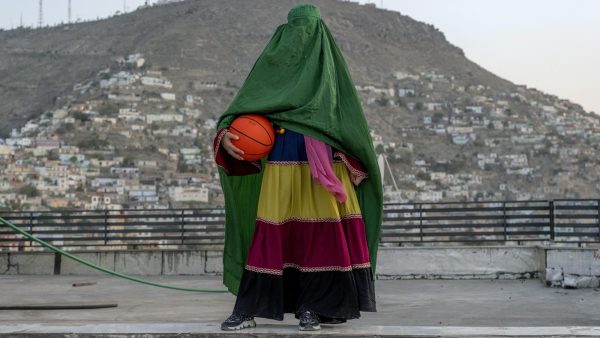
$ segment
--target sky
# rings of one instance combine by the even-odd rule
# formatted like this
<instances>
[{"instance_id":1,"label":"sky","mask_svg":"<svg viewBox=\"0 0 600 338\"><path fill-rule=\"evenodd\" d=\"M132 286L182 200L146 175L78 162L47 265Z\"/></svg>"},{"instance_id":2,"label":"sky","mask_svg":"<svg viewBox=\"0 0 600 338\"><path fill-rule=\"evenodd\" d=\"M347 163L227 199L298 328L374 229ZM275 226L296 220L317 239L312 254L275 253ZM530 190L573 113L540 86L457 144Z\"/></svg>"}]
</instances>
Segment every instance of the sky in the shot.
<instances>
[{"instance_id":1,"label":"sky","mask_svg":"<svg viewBox=\"0 0 600 338\"><path fill-rule=\"evenodd\" d=\"M499 76L517 84L523 84L580 104L588 111L600 112L600 0L391 0L374 0L360 3L370 2L400 12L417 20L432 24L444 33L448 41L464 50L467 57L481 66Z\"/></svg>"},{"instance_id":2,"label":"sky","mask_svg":"<svg viewBox=\"0 0 600 338\"><path fill-rule=\"evenodd\" d=\"M361 3L370 2L387 9L398 11L415 19L432 24L443 32L451 43L463 49L469 59L499 76L518 84L524 84L575 102L583 105L586 110L600 113L600 8L600 0L382 0L360 0ZM73 22L78 19L87 20L106 17L124 9L129 12L144 4L145 0L71 0ZM36 26L38 21L38 0L0 0L0 27L6 29L19 26L21 21L26 26ZM68 0L44 0L44 24L53 24L67 21ZM151 4L157 0L148 0Z\"/></svg>"}]
</instances>

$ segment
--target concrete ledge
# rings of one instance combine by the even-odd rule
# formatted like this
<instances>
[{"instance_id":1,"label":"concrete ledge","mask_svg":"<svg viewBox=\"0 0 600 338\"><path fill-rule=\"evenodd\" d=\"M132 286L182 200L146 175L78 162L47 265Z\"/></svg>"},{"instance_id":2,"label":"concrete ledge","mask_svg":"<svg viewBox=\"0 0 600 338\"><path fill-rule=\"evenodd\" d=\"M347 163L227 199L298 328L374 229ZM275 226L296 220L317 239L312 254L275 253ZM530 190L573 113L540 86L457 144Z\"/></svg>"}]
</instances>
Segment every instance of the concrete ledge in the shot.
<instances>
[{"instance_id":1,"label":"concrete ledge","mask_svg":"<svg viewBox=\"0 0 600 338\"><path fill-rule=\"evenodd\" d=\"M66 257L61 258L60 274L65 275L101 275L105 273L82 264ZM111 270L115 269L115 252L82 252L80 253L76 253L76 256L92 263L106 268Z\"/></svg>"},{"instance_id":2,"label":"concrete ledge","mask_svg":"<svg viewBox=\"0 0 600 338\"><path fill-rule=\"evenodd\" d=\"M295 325L265 325L239 332L224 332L219 329L219 323L127 323L121 324L101 323L99 324L67 325L63 324L28 324L0 325L0 337L36 337L42 335L49 337L58 337L81 338L95 337L100 334L104 337L138 337L142 336L147 338L158 337L223 337L227 336L246 337L291 337L311 335L311 332L299 332ZM365 326L359 327L329 326L323 325L321 331L316 333L321 336L362 337L384 336L403 337L531 337L549 336L590 337L600 336L600 327L557 326L553 327L472 327L450 326Z\"/></svg>"},{"instance_id":3,"label":"concrete ledge","mask_svg":"<svg viewBox=\"0 0 600 338\"><path fill-rule=\"evenodd\" d=\"M560 269L566 274L600 276L600 260L592 258L595 249L553 248L547 250L546 261L547 261L546 266L548 268Z\"/></svg>"},{"instance_id":4,"label":"concrete ledge","mask_svg":"<svg viewBox=\"0 0 600 338\"><path fill-rule=\"evenodd\" d=\"M2 253L0 255L5 257L3 261L7 265L0 266L0 270L5 274L12 274L19 275L17 274L32 275L50 275L54 274L55 253L49 252L41 252L37 253L31 252L26 253L17 253L19 254L11 253L10 254Z\"/></svg>"},{"instance_id":5,"label":"concrete ledge","mask_svg":"<svg viewBox=\"0 0 600 338\"><path fill-rule=\"evenodd\" d=\"M162 275L163 260L162 251L125 251L123 252L115 252L115 271L127 274L138 275Z\"/></svg>"},{"instance_id":6,"label":"concrete ledge","mask_svg":"<svg viewBox=\"0 0 600 338\"><path fill-rule=\"evenodd\" d=\"M223 272L223 261L222 263L223 257L222 252L218 251L207 251L206 254L206 258L205 273L214 274L222 274Z\"/></svg>"},{"instance_id":7,"label":"concrete ledge","mask_svg":"<svg viewBox=\"0 0 600 338\"><path fill-rule=\"evenodd\" d=\"M540 264L543 260L544 250L538 247L432 247L428 248L380 248L377 273L380 278L416 279L427 278L452 278L481 278L485 279L494 278L535 278L541 269Z\"/></svg>"},{"instance_id":8,"label":"concrete ledge","mask_svg":"<svg viewBox=\"0 0 600 338\"><path fill-rule=\"evenodd\" d=\"M8 254L0 254L0 274L7 274L9 269L9 265L8 267L9 262L8 260L9 258Z\"/></svg>"},{"instance_id":9,"label":"concrete ledge","mask_svg":"<svg viewBox=\"0 0 600 338\"><path fill-rule=\"evenodd\" d=\"M530 246L457 246L455 247L382 247L379 251L377 273L378 279L524 279L539 278L544 284L567 287L596 287L600 274L600 260L593 259L594 249ZM202 250L149 250L123 251L71 252L76 256L111 270L133 275L211 275L223 273L222 250L210 248ZM56 262L54 252L0 252L0 274L36 274L47 275L57 273L67 275L97 275L102 273L65 257Z\"/></svg>"},{"instance_id":10,"label":"concrete ledge","mask_svg":"<svg viewBox=\"0 0 600 338\"><path fill-rule=\"evenodd\" d=\"M565 288L597 288L600 284L600 260L593 258L594 249L553 248L546 251L546 269L542 280L546 285L553 286L559 286Z\"/></svg>"},{"instance_id":11,"label":"concrete ledge","mask_svg":"<svg viewBox=\"0 0 600 338\"><path fill-rule=\"evenodd\" d=\"M164 251L162 259L162 275L195 275L200 273L198 272L205 272L206 260L206 251L185 251L181 252L175 251Z\"/></svg>"}]
</instances>

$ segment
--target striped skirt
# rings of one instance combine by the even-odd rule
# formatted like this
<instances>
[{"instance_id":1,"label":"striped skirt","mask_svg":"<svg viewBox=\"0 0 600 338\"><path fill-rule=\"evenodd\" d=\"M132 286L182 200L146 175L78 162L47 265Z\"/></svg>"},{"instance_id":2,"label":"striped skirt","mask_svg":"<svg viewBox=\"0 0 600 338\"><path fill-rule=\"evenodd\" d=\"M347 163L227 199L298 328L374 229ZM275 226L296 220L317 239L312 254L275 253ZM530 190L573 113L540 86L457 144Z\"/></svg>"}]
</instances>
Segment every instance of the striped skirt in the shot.
<instances>
[{"instance_id":1,"label":"striped skirt","mask_svg":"<svg viewBox=\"0 0 600 338\"><path fill-rule=\"evenodd\" d=\"M334 171L346 190L347 200L341 204L313 178L307 161L303 135L287 130L283 134L277 134L274 147L269 156L264 169L255 229L235 306L237 312L258 317L282 320L284 313L299 313L310 310L325 318L352 319L360 317L360 311L376 311L374 290L364 224L349 170L342 158L334 158Z\"/></svg>"}]
</instances>

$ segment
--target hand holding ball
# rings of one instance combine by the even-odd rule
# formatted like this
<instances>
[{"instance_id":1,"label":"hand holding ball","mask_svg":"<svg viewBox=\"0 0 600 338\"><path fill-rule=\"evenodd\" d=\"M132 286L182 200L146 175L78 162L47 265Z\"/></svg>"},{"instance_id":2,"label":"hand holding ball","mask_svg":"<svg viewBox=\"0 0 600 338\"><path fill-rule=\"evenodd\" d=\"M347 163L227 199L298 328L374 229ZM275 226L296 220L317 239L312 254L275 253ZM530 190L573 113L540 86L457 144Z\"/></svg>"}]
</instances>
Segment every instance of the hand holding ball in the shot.
<instances>
[{"instance_id":1,"label":"hand holding ball","mask_svg":"<svg viewBox=\"0 0 600 338\"><path fill-rule=\"evenodd\" d=\"M243 154L239 154L244 160L251 161L256 161L268 155L274 144L274 130L268 119L261 115L250 114L248 115L242 115L236 118L231 124L229 128L229 133L237 136L237 139L233 138L230 139L233 146L243 151Z\"/></svg>"}]
</instances>

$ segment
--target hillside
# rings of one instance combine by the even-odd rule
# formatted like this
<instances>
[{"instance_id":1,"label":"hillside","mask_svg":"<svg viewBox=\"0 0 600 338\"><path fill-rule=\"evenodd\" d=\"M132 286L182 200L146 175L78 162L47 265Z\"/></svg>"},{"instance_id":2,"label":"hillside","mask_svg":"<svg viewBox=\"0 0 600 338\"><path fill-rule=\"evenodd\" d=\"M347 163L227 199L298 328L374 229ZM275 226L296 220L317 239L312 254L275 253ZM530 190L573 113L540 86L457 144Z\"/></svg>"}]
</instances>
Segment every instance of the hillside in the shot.
<instances>
[{"instance_id":1,"label":"hillside","mask_svg":"<svg viewBox=\"0 0 600 338\"><path fill-rule=\"evenodd\" d=\"M16 209L69 208L180 207L223 204L212 152L216 118L224 111L277 26L285 21L288 10L301 1L289 0L190 0L145 8L105 20L41 29L22 29L0 32L0 181L0 207ZM347 2L326 0L315 1L345 56L363 104L376 150L386 158L385 199L411 202L554 199L559 198L598 198L600 191L600 120L574 103L500 78L467 59L461 49L449 43L438 29L398 13Z\"/></svg>"},{"instance_id":2,"label":"hillside","mask_svg":"<svg viewBox=\"0 0 600 338\"><path fill-rule=\"evenodd\" d=\"M14 127L23 125L28 119L38 116L50 107L56 97L68 93L75 83L83 82L109 65L114 58L133 53L144 53L155 68L166 67L174 69L171 76L182 88L193 82L213 81L219 83L240 84L276 27L285 22L287 11L301 1L289 0L227 0L221 1L199 0L147 8L106 20L40 29L22 29L0 32L0 116L5 122L0 127L0 135L5 135ZM443 34L433 27L397 13L351 3L331 0L312 2L322 10L322 16L329 26L346 57L356 83L380 83L393 71L405 71L417 69L437 69L442 73L479 84L489 85L497 89L505 88L511 84L488 72L465 58L461 50L447 42Z\"/></svg>"}]
</instances>

